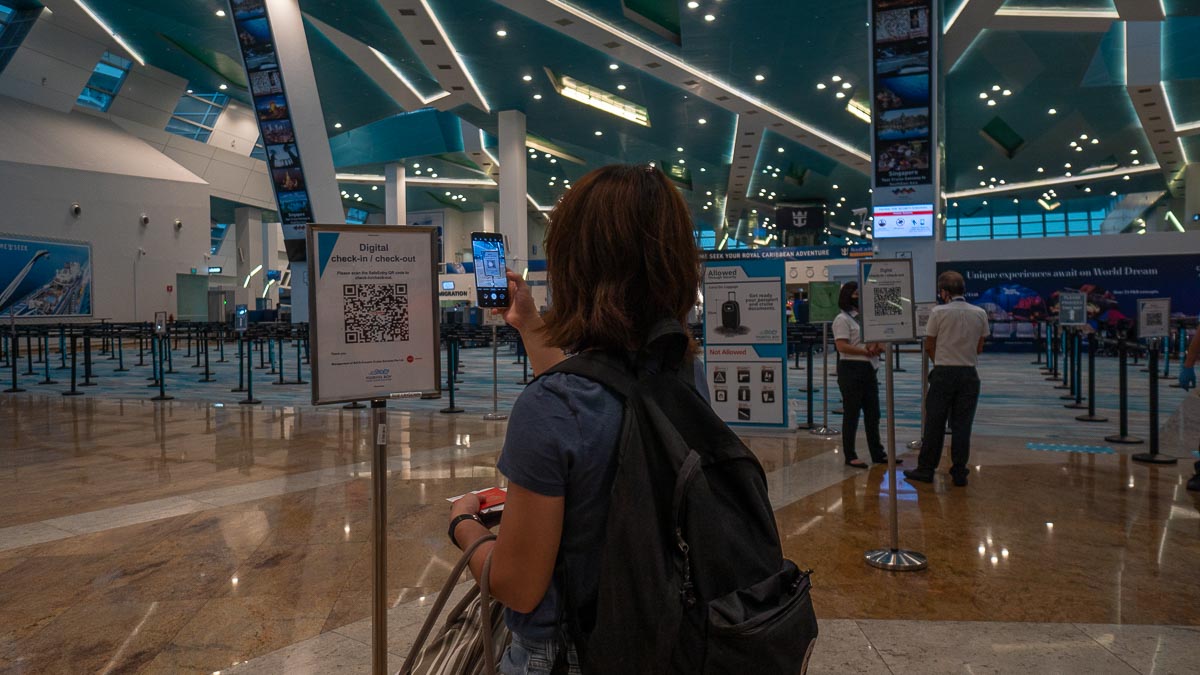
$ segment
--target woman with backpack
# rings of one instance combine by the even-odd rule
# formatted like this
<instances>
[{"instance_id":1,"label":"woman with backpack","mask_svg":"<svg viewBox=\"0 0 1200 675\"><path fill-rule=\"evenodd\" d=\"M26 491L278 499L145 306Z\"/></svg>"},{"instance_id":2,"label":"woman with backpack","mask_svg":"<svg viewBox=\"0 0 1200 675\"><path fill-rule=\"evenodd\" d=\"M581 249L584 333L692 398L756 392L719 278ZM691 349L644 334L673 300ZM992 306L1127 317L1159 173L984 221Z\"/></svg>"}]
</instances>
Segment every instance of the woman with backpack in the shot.
<instances>
[{"instance_id":1,"label":"woman with backpack","mask_svg":"<svg viewBox=\"0 0 1200 675\"><path fill-rule=\"evenodd\" d=\"M843 403L842 437L844 461L847 466L866 469L868 465L857 456L856 441L860 411L864 420L869 453L874 463L886 463L887 457L879 432L880 408L877 373L882 348L876 344L864 344L858 319L859 291L857 282L850 281L841 287L838 301L841 312L832 323L832 331L840 358L837 366L838 383Z\"/></svg>"},{"instance_id":2,"label":"woman with backpack","mask_svg":"<svg viewBox=\"0 0 1200 675\"><path fill-rule=\"evenodd\" d=\"M500 672L509 675L580 671L576 651L566 636L564 590L577 614L597 598L601 556L623 416L623 400L599 383L573 374L551 373L535 380L524 390L513 407L498 469L509 481L502 527L495 542L482 545L469 563L476 580L490 551L492 555L489 579L491 595L502 604L513 641L501 659ZM678 190L658 168L615 164L593 171L573 185L552 212L545 245L553 305L543 318L536 310L528 287L518 274L508 273L512 303L504 318L521 333L533 371L542 374L570 354L597 350L628 355L645 347L653 327L667 317L686 329L686 319L696 300L700 266L689 211ZM450 537L463 550L490 532L478 517L479 500L469 494L452 505ZM691 361L696 347L690 346L684 358Z\"/></svg>"}]
</instances>

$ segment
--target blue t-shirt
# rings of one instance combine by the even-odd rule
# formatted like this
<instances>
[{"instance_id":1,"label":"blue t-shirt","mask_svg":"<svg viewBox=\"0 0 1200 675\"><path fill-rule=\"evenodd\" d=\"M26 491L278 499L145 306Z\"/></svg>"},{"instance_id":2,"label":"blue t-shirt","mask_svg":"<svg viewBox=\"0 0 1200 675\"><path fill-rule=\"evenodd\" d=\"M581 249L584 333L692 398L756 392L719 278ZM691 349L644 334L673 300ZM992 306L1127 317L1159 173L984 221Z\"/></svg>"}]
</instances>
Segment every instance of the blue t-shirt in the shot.
<instances>
[{"instance_id":1,"label":"blue t-shirt","mask_svg":"<svg viewBox=\"0 0 1200 675\"><path fill-rule=\"evenodd\" d=\"M566 560L571 598L590 598L597 590L601 549L616 463L614 457L623 418L623 402L601 385L575 375L556 373L535 380L519 397L512 410L498 469L511 483L544 496L565 497L560 562ZM506 610L506 623L513 632L530 639L549 640L558 636L559 604L555 578L538 606L529 614Z\"/></svg>"}]
</instances>

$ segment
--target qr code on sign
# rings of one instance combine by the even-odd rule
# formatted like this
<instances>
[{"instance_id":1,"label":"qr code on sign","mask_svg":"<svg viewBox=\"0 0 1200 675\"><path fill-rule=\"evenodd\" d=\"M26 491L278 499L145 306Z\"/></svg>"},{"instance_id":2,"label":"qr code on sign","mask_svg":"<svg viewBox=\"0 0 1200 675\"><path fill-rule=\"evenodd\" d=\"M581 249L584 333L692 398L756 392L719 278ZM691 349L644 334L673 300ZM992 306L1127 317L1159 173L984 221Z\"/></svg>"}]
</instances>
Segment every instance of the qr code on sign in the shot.
<instances>
[{"instance_id":1,"label":"qr code on sign","mask_svg":"<svg viewBox=\"0 0 1200 675\"><path fill-rule=\"evenodd\" d=\"M344 326L346 343L360 343L405 342L409 340L409 321L407 284L343 284Z\"/></svg>"},{"instance_id":2,"label":"qr code on sign","mask_svg":"<svg viewBox=\"0 0 1200 675\"><path fill-rule=\"evenodd\" d=\"M876 316L898 316L902 314L900 287L873 287L873 311Z\"/></svg>"},{"instance_id":3,"label":"qr code on sign","mask_svg":"<svg viewBox=\"0 0 1200 675\"><path fill-rule=\"evenodd\" d=\"M1158 327L1164 325L1162 312L1150 312L1146 314L1146 325L1149 327Z\"/></svg>"}]
</instances>

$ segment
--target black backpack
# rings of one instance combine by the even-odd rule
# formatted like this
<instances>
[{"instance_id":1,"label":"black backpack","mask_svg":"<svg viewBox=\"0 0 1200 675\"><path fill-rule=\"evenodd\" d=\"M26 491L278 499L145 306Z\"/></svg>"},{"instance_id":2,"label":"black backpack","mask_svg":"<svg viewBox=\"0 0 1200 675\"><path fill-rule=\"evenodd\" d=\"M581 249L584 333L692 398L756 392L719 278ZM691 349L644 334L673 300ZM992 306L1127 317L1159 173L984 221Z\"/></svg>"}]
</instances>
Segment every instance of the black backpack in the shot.
<instances>
[{"instance_id":1,"label":"black backpack","mask_svg":"<svg viewBox=\"0 0 1200 675\"><path fill-rule=\"evenodd\" d=\"M689 338L677 322L664 322L653 331L646 350L635 356L589 351L573 357L546 371L578 375L602 384L624 400L624 415L596 598L570 598L565 578L558 579L564 602L564 622L578 653L584 673L750 673L762 675L803 673L819 631L810 596L810 574L784 559L761 465L739 437L719 418L694 387L691 360L683 358Z\"/></svg>"}]
</instances>

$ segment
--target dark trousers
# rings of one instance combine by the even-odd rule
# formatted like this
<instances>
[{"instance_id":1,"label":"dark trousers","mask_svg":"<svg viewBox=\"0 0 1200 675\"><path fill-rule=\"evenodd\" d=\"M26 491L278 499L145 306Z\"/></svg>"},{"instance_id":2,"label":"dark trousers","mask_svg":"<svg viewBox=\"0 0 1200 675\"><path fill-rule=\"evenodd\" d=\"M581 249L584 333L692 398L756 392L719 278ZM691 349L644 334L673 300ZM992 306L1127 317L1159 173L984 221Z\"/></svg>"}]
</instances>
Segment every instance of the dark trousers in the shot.
<instances>
[{"instance_id":1,"label":"dark trousers","mask_svg":"<svg viewBox=\"0 0 1200 675\"><path fill-rule=\"evenodd\" d=\"M838 384L841 392L843 405L842 436L845 461L858 459L855 447L860 411L863 415L870 456L878 462L886 458L879 431L880 407L877 376L874 366L867 362L841 359L838 364Z\"/></svg>"},{"instance_id":2,"label":"dark trousers","mask_svg":"<svg viewBox=\"0 0 1200 675\"><path fill-rule=\"evenodd\" d=\"M970 452L970 436L980 391L980 381L975 368L967 366L934 366L928 377L929 386L926 399L926 417L918 468L932 470L937 468L943 449L946 425L948 419L952 430L951 450L952 472L966 471Z\"/></svg>"}]
</instances>

